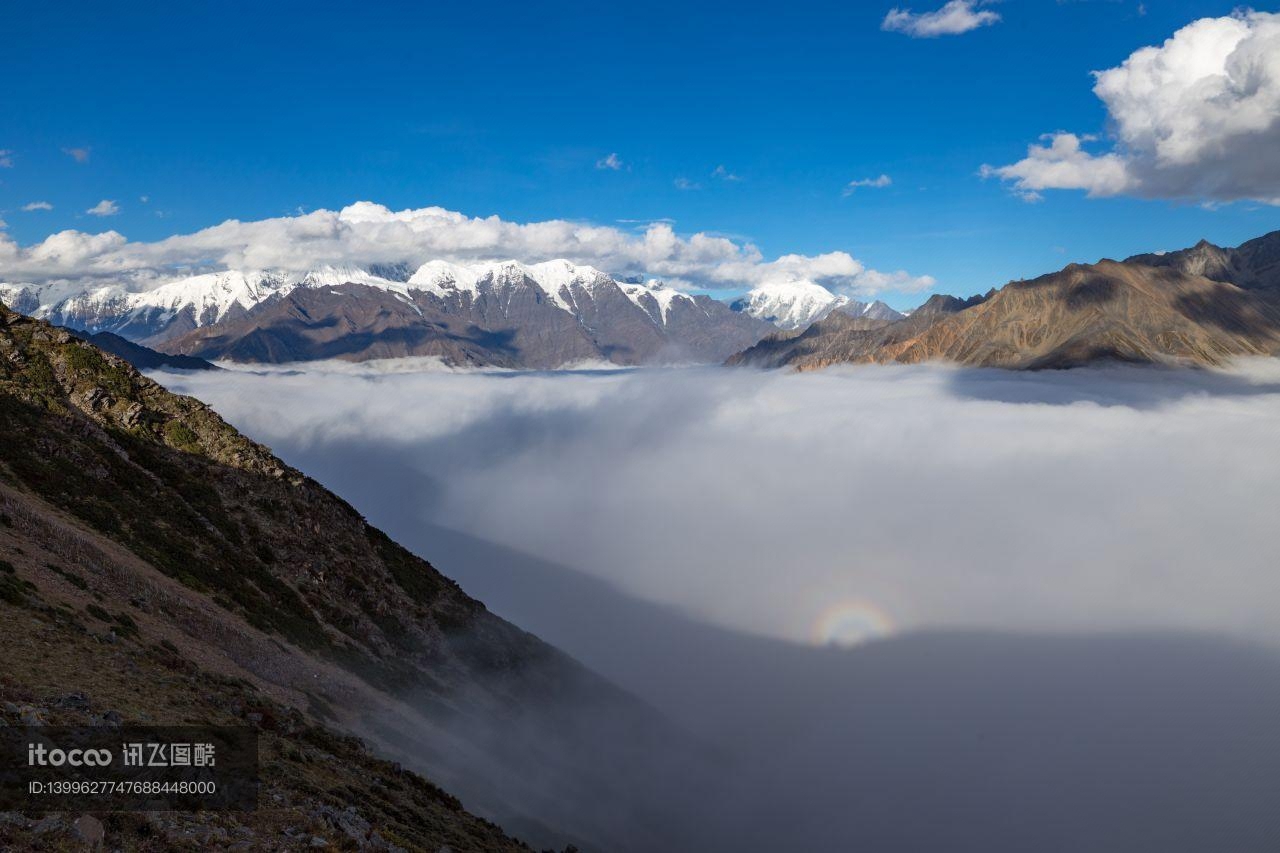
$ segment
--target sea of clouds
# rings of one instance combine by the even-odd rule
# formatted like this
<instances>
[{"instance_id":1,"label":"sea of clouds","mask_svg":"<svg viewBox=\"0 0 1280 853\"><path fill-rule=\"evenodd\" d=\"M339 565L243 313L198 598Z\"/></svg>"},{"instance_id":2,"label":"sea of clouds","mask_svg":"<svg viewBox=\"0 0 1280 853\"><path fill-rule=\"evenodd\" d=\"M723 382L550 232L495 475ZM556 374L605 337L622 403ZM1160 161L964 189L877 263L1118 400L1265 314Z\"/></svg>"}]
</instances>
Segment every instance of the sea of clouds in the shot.
<instances>
[{"instance_id":1,"label":"sea of clouds","mask_svg":"<svg viewBox=\"0 0 1280 853\"><path fill-rule=\"evenodd\" d=\"M334 489L394 534L422 523L448 528L567 566L714 625L801 642L844 641L921 629L1077 632L1182 629L1280 641L1280 575L1274 571L1274 532L1280 477L1280 366L1264 360L1226 372L1181 372L1125 368L1037 373L962 370L934 366L853 368L812 374L696 369L499 373L449 371L427 363L339 364L159 376L170 387L206 400L238 427Z\"/></svg>"}]
</instances>

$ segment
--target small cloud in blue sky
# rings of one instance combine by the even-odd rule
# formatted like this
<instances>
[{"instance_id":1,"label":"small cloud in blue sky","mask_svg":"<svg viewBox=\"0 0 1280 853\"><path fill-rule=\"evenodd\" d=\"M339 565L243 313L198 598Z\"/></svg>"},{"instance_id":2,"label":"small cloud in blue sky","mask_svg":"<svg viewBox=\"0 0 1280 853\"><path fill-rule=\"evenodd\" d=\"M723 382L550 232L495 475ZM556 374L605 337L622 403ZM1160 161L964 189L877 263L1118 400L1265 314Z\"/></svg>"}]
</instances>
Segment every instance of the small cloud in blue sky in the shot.
<instances>
[{"instance_id":1,"label":"small cloud in blue sky","mask_svg":"<svg viewBox=\"0 0 1280 853\"><path fill-rule=\"evenodd\" d=\"M934 38L946 35L957 35L999 22L1002 18L995 12L978 8L982 4L981 0L950 0L942 8L930 12L916 13L908 9L892 8L882 22L882 30L903 33L914 38Z\"/></svg>"},{"instance_id":2,"label":"small cloud in blue sky","mask_svg":"<svg viewBox=\"0 0 1280 853\"><path fill-rule=\"evenodd\" d=\"M739 182L743 180L740 176L730 171L722 164L716 167L712 173L712 177L727 182Z\"/></svg>"},{"instance_id":3,"label":"small cloud in blue sky","mask_svg":"<svg viewBox=\"0 0 1280 853\"><path fill-rule=\"evenodd\" d=\"M90 158L91 149L88 147L73 147L69 148L62 148L63 152L79 163L86 163Z\"/></svg>"},{"instance_id":4,"label":"small cloud in blue sky","mask_svg":"<svg viewBox=\"0 0 1280 853\"><path fill-rule=\"evenodd\" d=\"M26 212L39 211L49 211L53 209L53 205L46 201L34 201L22 206L22 210Z\"/></svg>"},{"instance_id":5,"label":"small cloud in blue sky","mask_svg":"<svg viewBox=\"0 0 1280 853\"><path fill-rule=\"evenodd\" d=\"M619 171L625 168L626 164L621 159L618 153L614 152L596 161L596 169L605 170Z\"/></svg>"},{"instance_id":6,"label":"small cloud in blue sky","mask_svg":"<svg viewBox=\"0 0 1280 853\"><path fill-rule=\"evenodd\" d=\"M112 216L118 214L120 209L115 201L104 199L94 206L85 211L88 215L103 217Z\"/></svg>"},{"instance_id":7,"label":"small cloud in blue sky","mask_svg":"<svg viewBox=\"0 0 1280 853\"><path fill-rule=\"evenodd\" d=\"M843 195L846 196L852 195L858 188L883 188L892 185L892 179L886 174L882 174L874 178L867 178L850 181L844 189Z\"/></svg>"}]
</instances>

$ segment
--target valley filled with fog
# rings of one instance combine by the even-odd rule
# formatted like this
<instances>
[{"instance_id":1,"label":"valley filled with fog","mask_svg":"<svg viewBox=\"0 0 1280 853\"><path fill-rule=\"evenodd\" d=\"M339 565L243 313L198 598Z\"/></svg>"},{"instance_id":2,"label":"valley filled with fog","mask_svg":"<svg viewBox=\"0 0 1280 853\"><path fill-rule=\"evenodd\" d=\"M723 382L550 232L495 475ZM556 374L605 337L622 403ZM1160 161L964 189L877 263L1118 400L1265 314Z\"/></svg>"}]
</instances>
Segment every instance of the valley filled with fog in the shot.
<instances>
[{"instance_id":1,"label":"valley filled with fog","mask_svg":"<svg viewBox=\"0 0 1280 853\"><path fill-rule=\"evenodd\" d=\"M1118 368L1020 374L930 366L849 368L808 374L705 368L524 373L451 371L421 360L152 375L170 388L208 401L233 424L327 486L506 618L552 642L648 702L741 766L716 797L699 796L699 830L747 849L844 849L852 838L882 849L1080 849L1096 840L1190 850L1219 846L1230 824L1235 849L1256 849L1280 828L1265 794L1280 782L1280 757L1272 723L1280 709L1280 578L1274 570L1275 483L1280 482L1280 364L1257 360L1224 372ZM1045 825L1053 825L1061 848L1043 847Z\"/></svg>"},{"instance_id":2,"label":"valley filled with fog","mask_svg":"<svg viewBox=\"0 0 1280 853\"><path fill-rule=\"evenodd\" d=\"M799 375L708 369L520 373L390 372L344 365L267 373L233 372L163 377L171 387L206 400L239 427L339 493L396 536L428 523L519 550L616 585L621 591L723 627L801 642L846 642L910 630L965 628L1067 632L1164 628L1216 631L1280 641L1280 576L1273 571L1271 543L1280 456L1270 451L1280 428L1280 369L1260 361L1232 374L1119 369L1020 374L931 367L867 368Z\"/></svg>"}]
</instances>

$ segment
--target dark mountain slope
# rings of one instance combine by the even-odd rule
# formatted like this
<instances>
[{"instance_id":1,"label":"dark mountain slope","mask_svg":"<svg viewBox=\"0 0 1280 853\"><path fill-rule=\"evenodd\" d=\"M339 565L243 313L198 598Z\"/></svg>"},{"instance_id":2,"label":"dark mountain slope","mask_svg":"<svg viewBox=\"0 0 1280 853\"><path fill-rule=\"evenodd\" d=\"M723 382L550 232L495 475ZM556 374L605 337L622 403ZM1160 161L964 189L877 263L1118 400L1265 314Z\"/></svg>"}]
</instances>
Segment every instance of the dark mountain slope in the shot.
<instances>
[{"instance_id":1,"label":"dark mountain slope","mask_svg":"<svg viewBox=\"0 0 1280 853\"><path fill-rule=\"evenodd\" d=\"M101 332L85 337L89 342L105 352L123 359L139 370L162 368L181 370L218 370L216 366L203 359L182 355L171 355L137 344L111 332Z\"/></svg>"},{"instance_id":2,"label":"dark mountain slope","mask_svg":"<svg viewBox=\"0 0 1280 853\"><path fill-rule=\"evenodd\" d=\"M91 604L111 617L118 637L129 631L128 658L147 667L146 649L164 640L201 671L242 681L248 690L238 707L273 702L312 725L322 719L373 738L379 749L446 782L474 809L552 841L607 833L589 817L598 811L625 825L632 792L609 781L626 770L631 750L644 751L658 739L680 741L657 715L549 646L491 614L448 579L370 526L350 506L241 435L200 402L169 393L118 359L59 329L0 308L0 547L14 571L3 598L12 606L33 606L32 594L72 620L15 620L4 673L30 671L37 663L20 657L36 631L72 632ZM189 686L142 683L135 707L153 719L169 700L194 701ZM351 791L336 798L358 805L379 777L355 761L335 782ZM3 683L35 697L86 689L78 679L37 682L30 675ZM458 844L441 834L421 849L503 849L500 832L488 829L493 842ZM81 676L110 669L123 646L111 645L85 661ZM300 782L283 771L269 780L286 788ZM594 742L582 736L584 718L596 724ZM639 845L648 837L642 825L634 834Z\"/></svg>"}]
</instances>

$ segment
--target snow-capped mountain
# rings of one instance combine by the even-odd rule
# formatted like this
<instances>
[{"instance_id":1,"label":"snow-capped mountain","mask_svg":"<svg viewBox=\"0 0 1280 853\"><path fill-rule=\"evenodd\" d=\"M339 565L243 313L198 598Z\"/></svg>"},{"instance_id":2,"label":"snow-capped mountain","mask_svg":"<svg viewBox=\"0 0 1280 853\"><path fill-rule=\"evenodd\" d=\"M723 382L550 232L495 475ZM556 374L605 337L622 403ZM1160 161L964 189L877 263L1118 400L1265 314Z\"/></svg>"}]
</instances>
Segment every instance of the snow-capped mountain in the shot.
<instances>
[{"instance_id":1,"label":"snow-capped mountain","mask_svg":"<svg viewBox=\"0 0 1280 853\"><path fill-rule=\"evenodd\" d=\"M894 321L906 316L879 301L865 303L837 294L812 281L793 281L763 284L732 303L732 309L766 321L786 330L802 329L836 311L873 320Z\"/></svg>"},{"instance_id":2,"label":"snow-capped mountain","mask_svg":"<svg viewBox=\"0 0 1280 853\"><path fill-rule=\"evenodd\" d=\"M719 361L768 334L770 326L705 296L691 296L654 282L624 285L600 270L560 260L531 264L509 261L462 264L436 260L417 266L318 266L307 271L233 270L184 277L145 290L131 289L121 282L76 290L0 283L0 300L26 313L89 332L108 331L164 351L229 359L276 361L331 357L359 359L403 355L438 355L455 362L522 367L553 367L578 360L604 359L627 365L655 361Z\"/></svg>"}]
</instances>

